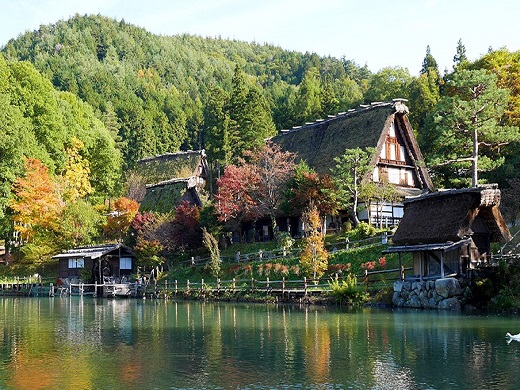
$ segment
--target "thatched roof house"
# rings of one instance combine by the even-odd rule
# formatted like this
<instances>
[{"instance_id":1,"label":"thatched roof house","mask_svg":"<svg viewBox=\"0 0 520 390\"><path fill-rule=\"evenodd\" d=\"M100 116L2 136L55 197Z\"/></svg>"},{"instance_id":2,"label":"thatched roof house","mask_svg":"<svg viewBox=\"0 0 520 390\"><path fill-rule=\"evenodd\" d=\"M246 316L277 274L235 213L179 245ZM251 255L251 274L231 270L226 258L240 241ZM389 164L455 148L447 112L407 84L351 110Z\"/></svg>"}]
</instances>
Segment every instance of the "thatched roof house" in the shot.
<instances>
[{"instance_id":1,"label":"thatched roof house","mask_svg":"<svg viewBox=\"0 0 520 390\"><path fill-rule=\"evenodd\" d=\"M206 157L204 150L198 151L183 151L175 153L170 153L158 156L145 158L138 161L136 171L148 183L146 186L146 193L140 207L141 211L167 212L173 209L184 200L188 200L191 204L202 205L200 192L204 189L208 175L208 167Z\"/></svg>"},{"instance_id":2,"label":"thatched roof house","mask_svg":"<svg viewBox=\"0 0 520 390\"><path fill-rule=\"evenodd\" d=\"M385 252L410 252L414 254L414 272L419 278L431 276L444 276L447 271L454 274L459 274L482 265L487 265L491 257L490 243L508 240L510 236L509 231L499 209L500 201L500 190L492 186L441 191L409 199L404 202L404 215L393 238L393 246Z\"/></svg>"},{"instance_id":3,"label":"thatched roof house","mask_svg":"<svg viewBox=\"0 0 520 390\"><path fill-rule=\"evenodd\" d=\"M342 156L347 149L371 147L377 149L371 161L373 169L364 179L376 182L385 182L393 184L403 196L416 195L434 190L425 166L423 157L408 119L408 109L405 104L406 99L395 99L391 102L378 102L345 112L311 124L284 131L271 139L285 150L297 153L299 159L304 160L319 173L328 174L335 165L334 158ZM390 207L387 212L389 218L396 220L402 217L402 206ZM363 219L371 219L374 223L371 216L367 215Z\"/></svg>"}]
</instances>

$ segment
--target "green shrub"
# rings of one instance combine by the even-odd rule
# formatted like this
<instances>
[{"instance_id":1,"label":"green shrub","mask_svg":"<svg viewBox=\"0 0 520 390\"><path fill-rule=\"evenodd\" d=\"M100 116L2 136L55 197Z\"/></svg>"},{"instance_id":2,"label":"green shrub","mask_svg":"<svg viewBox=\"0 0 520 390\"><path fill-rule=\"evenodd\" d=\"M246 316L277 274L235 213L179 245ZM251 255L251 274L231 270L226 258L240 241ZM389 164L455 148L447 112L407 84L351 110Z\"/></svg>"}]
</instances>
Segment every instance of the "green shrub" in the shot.
<instances>
[{"instance_id":1,"label":"green shrub","mask_svg":"<svg viewBox=\"0 0 520 390\"><path fill-rule=\"evenodd\" d=\"M346 279L342 280L341 282L335 279L330 282L329 283L332 291L331 294L340 304L340 305L344 304L352 306L360 306L369 299L368 292L363 291L362 287L358 285L357 281L357 277L353 274L348 274Z\"/></svg>"},{"instance_id":2,"label":"green shrub","mask_svg":"<svg viewBox=\"0 0 520 390\"><path fill-rule=\"evenodd\" d=\"M280 248L285 248L288 250L294 245L295 241L288 232L278 232L276 235L277 246Z\"/></svg>"},{"instance_id":3,"label":"green shrub","mask_svg":"<svg viewBox=\"0 0 520 390\"><path fill-rule=\"evenodd\" d=\"M376 232L376 231L375 227L365 222L360 222L353 231L353 236L351 236L355 239L360 240L375 236Z\"/></svg>"}]
</instances>

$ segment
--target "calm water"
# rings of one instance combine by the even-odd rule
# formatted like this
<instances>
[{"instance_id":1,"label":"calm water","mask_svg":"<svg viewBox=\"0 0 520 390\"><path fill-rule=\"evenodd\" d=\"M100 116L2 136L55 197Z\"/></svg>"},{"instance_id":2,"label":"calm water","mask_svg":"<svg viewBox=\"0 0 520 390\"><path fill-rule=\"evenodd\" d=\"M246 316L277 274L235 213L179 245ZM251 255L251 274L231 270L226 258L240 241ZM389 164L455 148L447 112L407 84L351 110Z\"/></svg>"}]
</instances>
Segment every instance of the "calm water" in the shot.
<instances>
[{"instance_id":1,"label":"calm water","mask_svg":"<svg viewBox=\"0 0 520 390\"><path fill-rule=\"evenodd\" d=\"M506 343L505 332L520 333L520 317L485 316L423 311L396 311L377 309L362 309L352 312L312 307L158 301L152 300L114 300L72 297L68 298L0 298L0 388L17 389L173 389L181 388L208 389L310 388L329 389L507 389L520 387L520 342Z\"/></svg>"}]
</instances>

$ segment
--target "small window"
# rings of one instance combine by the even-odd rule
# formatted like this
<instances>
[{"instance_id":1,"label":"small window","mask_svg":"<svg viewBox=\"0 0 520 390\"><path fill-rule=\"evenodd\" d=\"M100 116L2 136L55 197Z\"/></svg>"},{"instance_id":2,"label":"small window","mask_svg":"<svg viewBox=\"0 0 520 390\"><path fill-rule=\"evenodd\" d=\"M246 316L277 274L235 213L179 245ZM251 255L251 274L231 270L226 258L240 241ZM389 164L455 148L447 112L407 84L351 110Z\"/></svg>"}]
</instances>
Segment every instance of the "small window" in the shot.
<instances>
[{"instance_id":1,"label":"small window","mask_svg":"<svg viewBox=\"0 0 520 390\"><path fill-rule=\"evenodd\" d=\"M84 267L84 259L82 258L71 258L73 259L69 259L69 269L85 268Z\"/></svg>"},{"instance_id":2,"label":"small window","mask_svg":"<svg viewBox=\"0 0 520 390\"><path fill-rule=\"evenodd\" d=\"M395 127L394 123L391 123L389 131L389 136L393 138L397 137L396 136Z\"/></svg>"},{"instance_id":3,"label":"small window","mask_svg":"<svg viewBox=\"0 0 520 390\"><path fill-rule=\"evenodd\" d=\"M121 257L120 260L120 269L123 270L131 270L132 268L132 259L129 257Z\"/></svg>"}]
</instances>

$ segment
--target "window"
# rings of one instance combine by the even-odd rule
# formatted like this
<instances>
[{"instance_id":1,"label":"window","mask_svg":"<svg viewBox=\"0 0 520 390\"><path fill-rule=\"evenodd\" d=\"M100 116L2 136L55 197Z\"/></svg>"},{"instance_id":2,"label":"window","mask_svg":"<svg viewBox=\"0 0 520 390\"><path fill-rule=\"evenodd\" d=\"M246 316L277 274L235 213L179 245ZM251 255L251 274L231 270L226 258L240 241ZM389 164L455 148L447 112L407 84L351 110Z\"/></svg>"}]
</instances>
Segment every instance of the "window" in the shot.
<instances>
[{"instance_id":1,"label":"window","mask_svg":"<svg viewBox=\"0 0 520 390\"><path fill-rule=\"evenodd\" d=\"M396 136L395 127L394 123L391 123L389 131L389 136L393 138L397 137Z\"/></svg>"},{"instance_id":2,"label":"window","mask_svg":"<svg viewBox=\"0 0 520 390\"><path fill-rule=\"evenodd\" d=\"M400 184L400 170L395 168L389 168L388 173L388 182L394 184Z\"/></svg>"},{"instance_id":3,"label":"window","mask_svg":"<svg viewBox=\"0 0 520 390\"><path fill-rule=\"evenodd\" d=\"M84 259L82 258L72 258L70 259L69 260L69 269L85 268L84 267Z\"/></svg>"},{"instance_id":4,"label":"window","mask_svg":"<svg viewBox=\"0 0 520 390\"><path fill-rule=\"evenodd\" d=\"M120 260L120 269L123 270L123 269L127 270L131 270L132 268L132 259L129 257L121 257Z\"/></svg>"}]
</instances>

